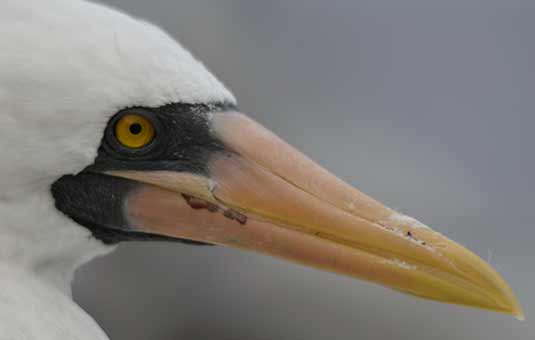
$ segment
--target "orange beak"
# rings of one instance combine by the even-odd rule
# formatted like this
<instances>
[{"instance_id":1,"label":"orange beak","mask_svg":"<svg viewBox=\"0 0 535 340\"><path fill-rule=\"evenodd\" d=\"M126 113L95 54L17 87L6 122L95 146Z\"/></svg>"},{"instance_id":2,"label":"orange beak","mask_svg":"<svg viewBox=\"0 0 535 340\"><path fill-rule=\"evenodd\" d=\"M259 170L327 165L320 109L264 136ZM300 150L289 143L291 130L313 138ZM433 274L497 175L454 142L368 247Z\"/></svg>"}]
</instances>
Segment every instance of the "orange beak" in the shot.
<instances>
[{"instance_id":1,"label":"orange beak","mask_svg":"<svg viewBox=\"0 0 535 340\"><path fill-rule=\"evenodd\" d=\"M523 318L523 312L511 289L497 272L472 252L415 220L392 210L338 179L264 128L241 113L227 112L213 114L211 120L211 133L226 146L226 151L214 154L208 162L209 176L183 172L163 171L109 171L109 175L122 177L144 183L127 198L125 213L129 222L135 229L143 232L228 246L255 251L303 264L369 281L416 296L439 301L475 307L514 315L519 319Z\"/></svg>"}]
</instances>

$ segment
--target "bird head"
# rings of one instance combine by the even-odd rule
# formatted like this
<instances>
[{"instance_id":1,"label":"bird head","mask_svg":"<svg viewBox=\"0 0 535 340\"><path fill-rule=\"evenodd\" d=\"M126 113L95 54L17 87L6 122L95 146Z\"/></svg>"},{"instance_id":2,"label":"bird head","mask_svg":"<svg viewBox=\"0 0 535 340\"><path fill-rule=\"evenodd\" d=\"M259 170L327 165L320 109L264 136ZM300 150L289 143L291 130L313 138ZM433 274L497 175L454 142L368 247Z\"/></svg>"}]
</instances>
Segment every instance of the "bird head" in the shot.
<instances>
[{"instance_id":1,"label":"bird head","mask_svg":"<svg viewBox=\"0 0 535 340\"><path fill-rule=\"evenodd\" d=\"M337 178L238 110L234 97L200 62L170 37L152 25L98 5L65 1L59 12L37 11L23 5L11 20L19 27L5 34L1 41L17 41L0 55L0 99L3 121L0 127L5 144L0 151L2 159L0 177L4 190L0 197L10 200L42 189L52 198L56 210L90 231L95 238L107 244L128 240L149 240L162 239L222 245L258 252L379 284L409 294L434 300L476 307L521 316L522 311L510 288L496 271L470 251L414 219L394 211Z\"/></svg>"}]
</instances>

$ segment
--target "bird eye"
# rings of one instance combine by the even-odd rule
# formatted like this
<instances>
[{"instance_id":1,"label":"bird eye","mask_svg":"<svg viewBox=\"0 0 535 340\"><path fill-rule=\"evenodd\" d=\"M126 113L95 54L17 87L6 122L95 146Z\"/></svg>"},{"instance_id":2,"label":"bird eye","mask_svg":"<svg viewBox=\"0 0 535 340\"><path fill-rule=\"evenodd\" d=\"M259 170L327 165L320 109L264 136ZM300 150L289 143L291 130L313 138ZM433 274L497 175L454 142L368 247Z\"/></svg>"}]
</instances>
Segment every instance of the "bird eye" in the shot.
<instances>
[{"instance_id":1,"label":"bird eye","mask_svg":"<svg viewBox=\"0 0 535 340\"><path fill-rule=\"evenodd\" d=\"M126 147L134 149L142 148L150 143L154 139L155 131L153 124L146 118L141 115L133 113L127 113L120 118L116 123L114 128L115 136L119 143Z\"/></svg>"}]
</instances>

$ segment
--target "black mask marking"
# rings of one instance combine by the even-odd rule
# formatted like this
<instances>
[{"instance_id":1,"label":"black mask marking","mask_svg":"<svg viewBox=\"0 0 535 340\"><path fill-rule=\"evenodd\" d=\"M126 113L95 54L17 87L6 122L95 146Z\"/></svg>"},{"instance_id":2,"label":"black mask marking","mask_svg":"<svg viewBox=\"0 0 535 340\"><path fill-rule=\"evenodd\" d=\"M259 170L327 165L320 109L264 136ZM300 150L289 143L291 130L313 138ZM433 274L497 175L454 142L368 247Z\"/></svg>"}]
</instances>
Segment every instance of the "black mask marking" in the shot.
<instances>
[{"instance_id":1,"label":"black mask marking","mask_svg":"<svg viewBox=\"0 0 535 340\"><path fill-rule=\"evenodd\" d=\"M158 108L151 109L135 107L123 110L111 119L107 127L95 163L87 169L101 172L109 170L156 170L185 171L204 175L208 175L207 162L212 153L224 151L224 146L210 133L209 116L212 112L222 112L235 109L231 104L200 104L196 105L179 103L166 105ZM114 131L114 123L117 117L125 112L138 112L150 118L154 123L156 131L156 136L154 142L146 148L139 150L125 148L115 141Z\"/></svg>"},{"instance_id":2,"label":"black mask marking","mask_svg":"<svg viewBox=\"0 0 535 340\"><path fill-rule=\"evenodd\" d=\"M136 189L138 185L135 181L103 175L104 171L119 170L162 170L193 173L209 177L207 164L210 157L216 152L226 152L224 145L211 134L209 117L212 112L223 112L237 109L231 104L188 104L178 103L155 108L134 107L120 111L110 120L106 129L94 163L79 174L63 176L53 184L51 189L57 208L79 224L90 229L95 237L108 244L131 240L170 240L194 244L204 244L199 242L178 239L139 232L132 229L124 216L123 205L128 193ZM148 147L137 150L124 147L114 139L114 122L125 112L138 112L152 121L156 131L156 137Z\"/></svg>"},{"instance_id":3,"label":"black mask marking","mask_svg":"<svg viewBox=\"0 0 535 340\"><path fill-rule=\"evenodd\" d=\"M201 245L206 245L204 243L139 232L131 228L124 214L123 206L128 194L137 188L139 184L131 180L94 173L81 173L77 175L67 175L62 177L52 185L51 189L55 202L56 208L71 218L77 223L90 229L95 237L107 244L112 244L123 241L160 240L173 241Z\"/></svg>"}]
</instances>

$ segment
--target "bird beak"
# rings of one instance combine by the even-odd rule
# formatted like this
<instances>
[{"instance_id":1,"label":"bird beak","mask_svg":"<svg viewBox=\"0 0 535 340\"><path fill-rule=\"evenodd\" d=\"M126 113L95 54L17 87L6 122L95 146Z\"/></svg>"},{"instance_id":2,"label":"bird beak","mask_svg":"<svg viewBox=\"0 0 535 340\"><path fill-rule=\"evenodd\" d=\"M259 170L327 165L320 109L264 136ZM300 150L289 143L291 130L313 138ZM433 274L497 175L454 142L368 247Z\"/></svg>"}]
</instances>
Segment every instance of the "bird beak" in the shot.
<instances>
[{"instance_id":1,"label":"bird beak","mask_svg":"<svg viewBox=\"0 0 535 340\"><path fill-rule=\"evenodd\" d=\"M213 154L208 161L209 176L173 171L108 171L109 175L123 177L143 183L128 196L124 209L129 223L140 232L162 235L251 250L329 271L373 282L409 294L438 301L475 307L514 315L519 319L523 318L523 312L511 289L498 273L476 255L460 245L413 219L394 211L337 178L257 123L239 112L214 113L210 120L212 134L225 145L226 151Z\"/></svg>"}]
</instances>

